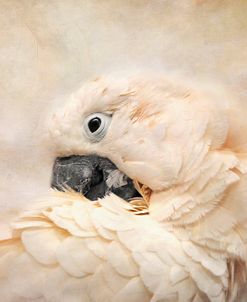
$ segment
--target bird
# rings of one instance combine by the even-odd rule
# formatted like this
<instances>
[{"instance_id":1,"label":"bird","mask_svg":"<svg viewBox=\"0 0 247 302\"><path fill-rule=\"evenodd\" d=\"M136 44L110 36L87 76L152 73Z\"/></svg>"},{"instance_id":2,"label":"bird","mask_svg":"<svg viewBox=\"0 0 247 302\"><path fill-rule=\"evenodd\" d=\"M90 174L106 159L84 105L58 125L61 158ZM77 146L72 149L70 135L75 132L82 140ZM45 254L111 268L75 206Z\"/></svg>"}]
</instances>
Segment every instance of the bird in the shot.
<instances>
[{"instance_id":1,"label":"bird","mask_svg":"<svg viewBox=\"0 0 247 302\"><path fill-rule=\"evenodd\" d=\"M51 193L28 207L11 223L12 233L0 240L0 292L2 301L97 302L165 302L240 301L245 288L247 275L247 122L243 109L235 104L230 95L220 92L212 85L205 85L170 75L152 73L126 76L105 75L86 82L66 100L66 104L51 115L49 123L49 136L56 153L51 178Z\"/></svg>"}]
</instances>

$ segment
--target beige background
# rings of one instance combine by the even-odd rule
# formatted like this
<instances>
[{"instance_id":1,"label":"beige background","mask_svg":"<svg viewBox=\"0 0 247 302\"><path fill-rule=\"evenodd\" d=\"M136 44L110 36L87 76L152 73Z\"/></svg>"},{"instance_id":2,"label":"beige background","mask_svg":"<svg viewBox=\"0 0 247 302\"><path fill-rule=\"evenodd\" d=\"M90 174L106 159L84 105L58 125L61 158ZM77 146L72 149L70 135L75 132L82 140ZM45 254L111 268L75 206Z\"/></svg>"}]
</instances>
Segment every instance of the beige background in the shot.
<instances>
[{"instance_id":1,"label":"beige background","mask_svg":"<svg viewBox=\"0 0 247 302\"><path fill-rule=\"evenodd\" d=\"M156 0L114 0L0 0L0 212L4 214L7 208L18 208L45 194L49 185L52 157L42 139L45 119L48 112L60 105L59 96L69 94L84 80L93 76L113 70L118 70L150 68L172 72L176 71L188 77L195 77L203 81L208 80L221 82L233 91L242 102L247 102L247 1L234 0L230 1Z\"/></svg>"}]
</instances>

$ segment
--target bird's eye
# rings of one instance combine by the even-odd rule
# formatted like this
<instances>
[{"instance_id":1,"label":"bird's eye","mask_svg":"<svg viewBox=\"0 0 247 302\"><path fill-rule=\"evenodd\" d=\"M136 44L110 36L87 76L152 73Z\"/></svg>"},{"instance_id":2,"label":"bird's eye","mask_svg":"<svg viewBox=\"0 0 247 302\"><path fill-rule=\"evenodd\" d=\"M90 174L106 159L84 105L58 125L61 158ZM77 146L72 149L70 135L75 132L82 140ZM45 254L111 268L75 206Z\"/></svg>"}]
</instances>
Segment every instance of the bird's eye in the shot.
<instances>
[{"instance_id":1,"label":"bird's eye","mask_svg":"<svg viewBox=\"0 0 247 302\"><path fill-rule=\"evenodd\" d=\"M94 117L96 118L91 118L93 119L89 120L88 125L88 127L91 133L93 133L97 131L100 127L101 123L101 119L98 117Z\"/></svg>"},{"instance_id":2,"label":"bird's eye","mask_svg":"<svg viewBox=\"0 0 247 302\"><path fill-rule=\"evenodd\" d=\"M86 136L91 140L95 142L97 142L103 139L106 134L111 121L111 115L110 115L103 113L93 113L86 118L84 122L84 128Z\"/></svg>"}]
</instances>

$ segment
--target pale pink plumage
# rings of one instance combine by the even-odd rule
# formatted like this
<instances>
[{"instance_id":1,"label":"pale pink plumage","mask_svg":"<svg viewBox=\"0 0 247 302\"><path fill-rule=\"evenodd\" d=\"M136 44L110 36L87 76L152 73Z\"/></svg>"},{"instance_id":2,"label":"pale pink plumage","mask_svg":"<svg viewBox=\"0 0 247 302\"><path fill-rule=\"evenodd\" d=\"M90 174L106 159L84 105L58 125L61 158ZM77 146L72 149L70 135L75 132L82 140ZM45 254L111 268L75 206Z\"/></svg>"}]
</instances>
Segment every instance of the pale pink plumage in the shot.
<instances>
[{"instance_id":1,"label":"pale pink plumage","mask_svg":"<svg viewBox=\"0 0 247 302\"><path fill-rule=\"evenodd\" d=\"M247 122L244 114L234 101L225 99L224 95L206 91L202 87L173 78L152 76L148 78L140 77L121 80L102 78L88 83L68 100L68 105L52 119L50 133L58 155L83 154L95 153L109 158L125 173L134 180L144 198L129 204L112 194L94 203L75 193L56 193L46 198L44 202L24 213L12 226L13 234L0 242L0 290L3 301L77 301L152 302L175 301L240 301L240 292L246 281L247 241ZM83 119L92 112L105 112L114 114L105 139L98 143L91 143L83 135L81 129Z\"/></svg>"}]
</instances>

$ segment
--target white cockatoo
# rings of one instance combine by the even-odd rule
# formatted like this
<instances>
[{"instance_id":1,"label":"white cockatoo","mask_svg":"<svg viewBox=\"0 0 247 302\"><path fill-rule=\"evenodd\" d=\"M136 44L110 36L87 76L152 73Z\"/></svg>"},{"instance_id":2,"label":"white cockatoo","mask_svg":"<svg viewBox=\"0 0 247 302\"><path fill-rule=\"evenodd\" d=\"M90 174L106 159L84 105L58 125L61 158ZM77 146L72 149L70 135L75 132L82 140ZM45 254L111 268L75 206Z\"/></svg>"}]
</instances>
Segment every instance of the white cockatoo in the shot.
<instances>
[{"instance_id":1,"label":"white cockatoo","mask_svg":"<svg viewBox=\"0 0 247 302\"><path fill-rule=\"evenodd\" d=\"M53 187L64 188L64 192L55 192L23 213L11 226L13 230L12 234L0 242L0 300L4 302L30 301L73 302L126 302L211 301L215 302L240 301L240 293L246 282L247 242L247 123L246 112L222 95L180 79L154 75L124 78L112 77L98 78L86 84L69 99L65 107L52 117L50 132L58 157L54 166ZM81 168L80 162L92 160L92 168ZM105 159L107 170L98 163ZM131 189L129 196L124 190ZM69 180L73 183L69 189Z\"/></svg>"}]
</instances>

